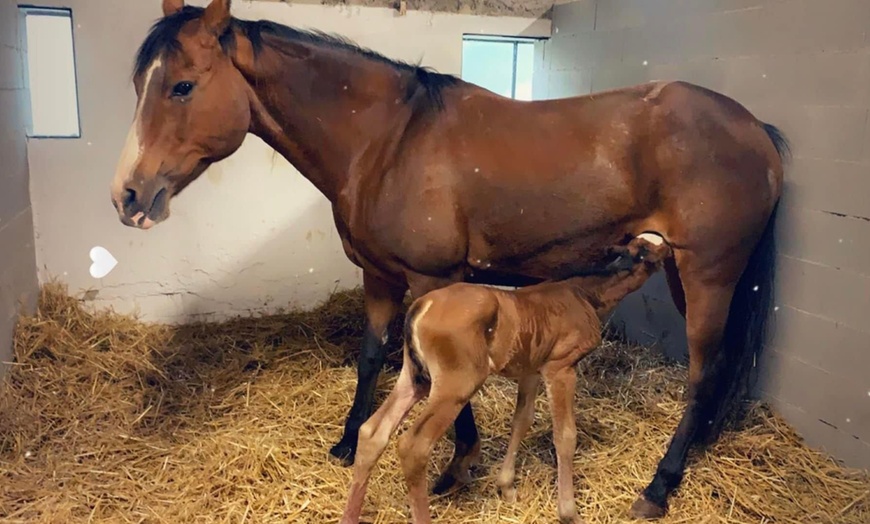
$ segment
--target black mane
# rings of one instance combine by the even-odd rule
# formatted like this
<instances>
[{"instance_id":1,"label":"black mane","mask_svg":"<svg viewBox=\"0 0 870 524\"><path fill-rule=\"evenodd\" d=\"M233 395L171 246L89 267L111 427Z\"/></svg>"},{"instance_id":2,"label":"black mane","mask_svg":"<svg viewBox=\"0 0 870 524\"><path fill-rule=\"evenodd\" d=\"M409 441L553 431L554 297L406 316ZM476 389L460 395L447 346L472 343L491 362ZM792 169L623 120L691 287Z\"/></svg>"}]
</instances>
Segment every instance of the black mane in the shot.
<instances>
[{"instance_id":1,"label":"black mane","mask_svg":"<svg viewBox=\"0 0 870 524\"><path fill-rule=\"evenodd\" d=\"M427 68L388 58L372 50L361 47L341 36L329 34L314 30L305 31L293 28L268 20L250 21L233 18L227 30L219 39L223 52L229 54L235 49L237 31L245 36L251 43L256 57L266 45L280 45L280 41L298 42L347 51L362 57L382 63L404 72L411 73L414 79L408 89L407 97L410 98L419 86L426 90L429 100L437 106L442 107L441 93L444 88L454 85L458 80L455 76L439 73ZM134 67L134 75L141 75L157 57L166 52L172 53L180 50L178 35L185 24L202 16L205 8L190 6L186 6L175 14L160 19L154 23L136 55ZM266 41L265 36L274 36L278 43Z\"/></svg>"}]
</instances>

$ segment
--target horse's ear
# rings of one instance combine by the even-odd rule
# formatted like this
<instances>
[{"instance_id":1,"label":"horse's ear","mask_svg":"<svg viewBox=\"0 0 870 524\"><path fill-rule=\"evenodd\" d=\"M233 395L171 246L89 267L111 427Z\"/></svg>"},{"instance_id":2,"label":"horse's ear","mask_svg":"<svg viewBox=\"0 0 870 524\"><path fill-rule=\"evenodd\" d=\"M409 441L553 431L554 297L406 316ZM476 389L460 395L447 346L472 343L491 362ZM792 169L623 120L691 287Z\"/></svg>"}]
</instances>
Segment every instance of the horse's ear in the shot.
<instances>
[{"instance_id":1,"label":"horse's ear","mask_svg":"<svg viewBox=\"0 0 870 524\"><path fill-rule=\"evenodd\" d=\"M184 0L163 0L162 5L164 16L170 16L180 11L184 6Z\"/></svg>"},{"instance_id":2,"label":"horse's ear","mask_svg":"<svg viewBox=\"0 0 870 524\"><path fill-rule=\"evenodd\" d=\"M229 26L231 19L230 9L231 5L231 0L212 0L206 9L203 16L203 22L208 30L216 36L222 35Z\"/></svg>"}]
</instances>

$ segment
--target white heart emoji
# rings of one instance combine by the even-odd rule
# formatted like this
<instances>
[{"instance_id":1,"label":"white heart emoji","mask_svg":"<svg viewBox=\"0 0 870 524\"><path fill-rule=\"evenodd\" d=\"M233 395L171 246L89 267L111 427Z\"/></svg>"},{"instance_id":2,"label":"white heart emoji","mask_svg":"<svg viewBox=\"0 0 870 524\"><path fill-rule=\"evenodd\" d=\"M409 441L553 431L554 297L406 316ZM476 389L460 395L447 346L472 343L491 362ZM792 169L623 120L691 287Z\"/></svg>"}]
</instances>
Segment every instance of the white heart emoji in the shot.
<instances>
[{"instance_id":1,"label":"white heart emoji","mask_svg":"<svg viewBox=\"0 0 870 524\"><path fill-rule=\"evenodd\" d=\"M90 258L93 262L90 267L90 274L93 278L98 279L105 277L107 275L114 269L118 262L112 254L106 249L97 245L90 250Z\"/></svg>"}]
</instances>

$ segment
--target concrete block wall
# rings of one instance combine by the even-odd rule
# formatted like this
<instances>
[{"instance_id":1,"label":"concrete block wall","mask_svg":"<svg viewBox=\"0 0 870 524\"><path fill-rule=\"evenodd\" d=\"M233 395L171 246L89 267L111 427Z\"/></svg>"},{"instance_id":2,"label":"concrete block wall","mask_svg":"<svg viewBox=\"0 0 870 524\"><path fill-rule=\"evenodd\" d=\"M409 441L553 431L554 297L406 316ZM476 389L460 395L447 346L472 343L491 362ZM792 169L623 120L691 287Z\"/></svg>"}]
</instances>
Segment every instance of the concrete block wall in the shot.
<instances>
[{"instance_id":1,"label":"concrete block wall","mask_svg":"<svg viewBox=\"0 0 870 524\"><path fill-rule=\"evenodd\" d=\"M554 8L554 38L539 45L535 93L538 99L582 94L654 80L680 79L703 85L736 99L761 119L779 126L791 140L795 157L787 172L779 229L777 297L774 330L763 360L760 393L794 424L811 445L822 447L851 466L870 467L870 254L870 3L866 0L723 0L712 2L689 0L581 0ZM645 344L658 343L674 356L685 353L684 323L672 304L661 275L623 303L615 318L630 338Z\"/></svg>"},{"instance_id":2,"label":"concrete block wall","mask_svg":"<svg viewBox=\"0 0 870 524\"><path fill-rule=\"evenodd\" d=\"M37 287L33 224L29 193L29 176L25 132L25 118L26 100L23 58L19 37L17 3L11 0L0 0L0 362L10 362L12 353L12 335L18 315L22 310L31 311L35 305L37 294ZM0 364L0 374L6 365Z\"/></svg>"},{"instance_id":3,"label":"concrete block wall","mask_svg":"<svg viewBox=\"0 0 870 524\"><path fill-rule=\"evenodd\" d=\"M502 0L495 2L481 2L477 0L405 0L405 7L409 11L440 12L497 16L544 17L549 17L554 4L553 0ZM352 9L362 7L378 7L400 10L400 0L265 0L294 4L311 4L335 6ZM563 4L565 0L555 0Z\"/></svg>"}]
</instances>

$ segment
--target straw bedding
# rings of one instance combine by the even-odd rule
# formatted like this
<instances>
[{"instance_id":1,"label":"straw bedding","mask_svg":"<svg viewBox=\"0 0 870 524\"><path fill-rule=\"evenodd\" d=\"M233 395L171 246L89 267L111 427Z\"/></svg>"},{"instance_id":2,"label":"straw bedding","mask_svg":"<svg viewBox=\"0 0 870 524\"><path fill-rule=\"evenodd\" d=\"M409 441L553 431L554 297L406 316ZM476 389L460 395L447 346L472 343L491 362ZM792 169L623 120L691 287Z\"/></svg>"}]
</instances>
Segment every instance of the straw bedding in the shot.
<instances>
[{"instance_id":1,"label":"straw bedding","mask_svg":"<svg viewBox=\"0 0 870 524\"><path fill-rule=\"evenodd\" d=\"M355 387L355 358L363 326L360 293L338 293L315 311L179 327L147 325L127 316L89 312L60 285L45 286L37 315L21 320L15 339L15 360L6 379L0 407L0 519L4 522L233 522L335 522L341 514L351 471L328 460L328 448L338 439ZM706 453L696 453L664 523L800 523L823 522L867 524L870 520L870 479L865 473L843 469L831 459L804 446L791 428L763 406L752 406L745 421ZM610 342L581 364L577 403L578 447L574 462L578 507L588 523L625 522L627 508L652 474L681 413L685 370L644 349ZM518 456L518 503L501 503L493 481L507 440L516 386L494 377L473 400L485 451L472 486L457 494L432 499L432 513L441 523L555 522L555 461L544 394L539 395L536 421ZM396 458L394 438L373 475L363 519L378 523L408 522L404 488ZM399 345L394 343L389 371L383 373L378 402L382 401L396 377ZM448 439L441 439L430 467L430 476L445 463L451 450Z\"/></svg>"}]
</instances>

